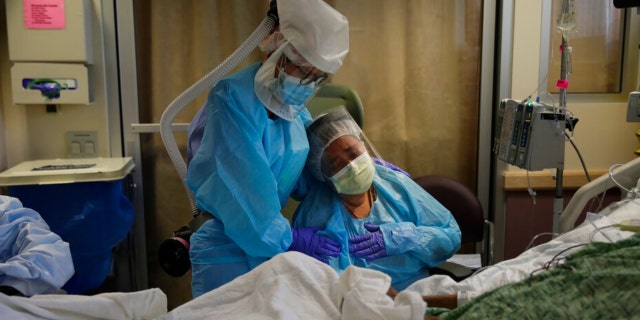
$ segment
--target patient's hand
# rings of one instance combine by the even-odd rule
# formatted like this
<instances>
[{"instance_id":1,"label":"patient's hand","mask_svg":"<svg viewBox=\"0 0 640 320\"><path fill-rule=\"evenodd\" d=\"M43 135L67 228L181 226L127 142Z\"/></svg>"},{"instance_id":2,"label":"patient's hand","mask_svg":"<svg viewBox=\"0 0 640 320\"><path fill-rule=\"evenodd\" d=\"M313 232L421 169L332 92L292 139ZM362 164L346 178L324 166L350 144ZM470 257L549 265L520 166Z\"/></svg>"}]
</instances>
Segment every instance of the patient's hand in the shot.
<instances>
[{"instance_id":1,"label":"patient's hand","mask_svg":"<svg viewBox=\"0 0 640 320\"><path fill-rule=\"evenodd\" d=\"M439 295L423 296L423 300L426 302L428 307L437 307L446 308L452 310L457 307L457 294L450 294L448 295ZM395 300L395 298L398 294L398 291L391 286L387 292L388 296ZM439 320L443 318L430 315L425 315L424 320Z\"/></svg>"},{"instance_id":2,"label":"patient's hand","mask_svg":"<svg viewBox=\"0 0 640 320\"><path fill-rule=\"evenodd\" d=\"M398 292L397 290L392 287L391 286L387 292L387 295L391 297L393 300L397 296Z\"/></svg>"},{"instance_id":3,"label":"patient's hand","mask_svg":"<svg viewBox=\"0 0 640 320\"><path fill-rule=\"evenodd\" d=\"M452 310L457 307L457 295L455 292L454 294L434 295L429 295L423 296L423 300L427 303L427 307L433 307L446 308Z\"/></svg>"}]
</instances>

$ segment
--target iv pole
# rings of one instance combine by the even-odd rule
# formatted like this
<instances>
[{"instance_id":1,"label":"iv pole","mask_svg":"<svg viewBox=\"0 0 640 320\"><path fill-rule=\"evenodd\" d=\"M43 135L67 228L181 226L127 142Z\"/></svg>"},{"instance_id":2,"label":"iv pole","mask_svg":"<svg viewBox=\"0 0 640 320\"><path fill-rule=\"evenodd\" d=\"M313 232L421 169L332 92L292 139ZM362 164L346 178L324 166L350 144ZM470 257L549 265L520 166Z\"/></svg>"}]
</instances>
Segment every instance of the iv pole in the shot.
<instances>
[{"instance_id":1,"label":"iv pole","mask_svg":"<svg viewBox=\"0 0 640 320\"><path fill-rule=\"evenodd\" d=\"M568 32L575 27L575 22L573 14L573 0L563 0L562 6L557 28L561 29L562 37L562 43L560 48L561 52L561 64L560 79L557 85L559 89L559 113L564 116L566 121L566 105L568 81L568 76L571 72L571 47L568 46ZM563 209L563 196L562 192L563 176L563 168L556 168L556 185L553 203L553 234L560 234L560 219Z\"/></svg>"},{"instance_id":2,"label":"iv pole","mask_svg":"<svg viewBox=\"0 0 640 320\"><path fill-rule=\"evenodd\" d=\"M556 182L555 193L553 203L553 234L560 234L560 219L563 209L563 195L562 191L563 179L563 168L556 168ZM570 49L567 44L565 34L563 31L561 50L562 50L561 57L561 75L560 79L562 83L567 83L568 78L567 63L567 57L570 53ZM565 115L567 90L565 86L561 86L559 93L559 113Z\"/></svg>"}]
</instances>

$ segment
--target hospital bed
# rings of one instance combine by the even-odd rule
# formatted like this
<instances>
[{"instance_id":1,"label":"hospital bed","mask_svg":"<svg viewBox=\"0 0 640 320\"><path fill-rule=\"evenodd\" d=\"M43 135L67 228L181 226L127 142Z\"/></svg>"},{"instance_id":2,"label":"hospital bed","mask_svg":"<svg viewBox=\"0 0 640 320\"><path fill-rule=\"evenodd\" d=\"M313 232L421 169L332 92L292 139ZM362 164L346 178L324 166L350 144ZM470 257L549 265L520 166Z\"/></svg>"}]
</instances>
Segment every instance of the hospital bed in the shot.
<instances>
[{"instance_id":1,"label":"hospital bed","mask_svg":"<svg viewBox=\"0 0 640 320\"><path fill-rule=\"evenodd\" d=\"M569 296L552 303L547 302L531 303L522 292L506 291L532 284L534 280L547 275L552 280L555 275L573 271L562 268L565 257L572 256L597 242L606 254L612 252L606 245L620 245L632 242L640 243L640 237L631 231L625 231L613 226L627 220L640 219L640 199L636 193L640 170L640 158L621 166L613 168L610 175L602 176L579 189L562 214L563 225L573 225L588 202L610 188L622 188L623 198L596 213L588 213L584 222L548 242L529 249L517 257L485 267L470 277L458 282L446 276L436 275L418 281L401 292L393 299L386 294L390 284L390 277L377 271L351 267L339 275L325 264L297 252L281 254L248 273L225 285L169 311L166 310L166 297L158 288L130 293L112 293L93 296L46 295L29 298L0 296L0 311L4 315L16 314L29 319L88 319L98 315L86 307L93 304L105 312L110 309L115 316L106 313L100 318L155 319L243 318L262 319L285 318L346 319L423 319L426 313L437 311L444 317L460 318L481 316L487 306L507 317L503 308L514 308L510 314L555 308L566 313L576 307L563 307L575 299ZM618 298L601 308L613 317L621 310L635 315L640 314L639 306L636 302L640 269L637 263L640 259L640 245L632 245L631 250L636 256L624 257L631 262L631 269L608 269L610 263L592 273L617 277L632 284L627 300ZM422 298L426 295L452 294L458 294L458 308L452 311L429 308ZM620 291L616 287L603 289L596 286L591 289L593 294L603 293L610 294ZM544 294L549 297L562 297L562 292L551 291L555 288L551 285ZM581 294L580 299L588 301L592 297ZM536 307L527 309L523 302ZM571 318L571 314L565 314L563 318ZM603 297L593 296L594 301Z\"/></svg>"},{"instance_id":2,"label":"hospital bed","mask_svg":"<svg viewBox=\"0 0 640 320\"><path fill-rule=\"evenodd\" d=\"M487 267L463 281L455 282L451 278L435 275L417 282L405 289L427 295L458 294L458 308L454 312L444 313L445 318L491 318L507 312L512 317L536 318L540 316L528 312L541 312L552 318L598 318L595 314L587 315L587 310L606 313L605 318L628 318L615 312L629 313L637 316L640 312L636 299L640 288L622 289L617 281L624 283L639 283L640 237L633 231L621 230L618 225L640 218L640 196L638 189L640 174L640 157L622 165L612 165L608 175L603 175L580 188L570 200L561 216L562 234L548 242L529 249L516 257ZM583 254L594 247L602 250L589 259L601 259L624 243L629 246L630 253L621 260L632 261L628 266L622 267L614 263L617 259L608 257L610 261L596 269L588 270L592 276L573 283L566 279L567 274L573 275L578 274L580 268L565 264L565 258ZM612 188L620 189L621 199L609 205L596 213L587 213L582 222L584 208L592 201L596 201ZM548 286L543 296L535 296L535 287L544 277L546 282L562 282L562 286ZM618 288L622 295L598 307L603 295L616 296ZM603 288L601 281L606 280L613 287ZM585 284L589 287L588 293L580 292ZM551 303L545 303L545 298L556 299ZM586 301L589 305L575 305ZM533 304L537 310L527 309Z\"/></svg>"},{"instance_id":3,"label":"hospital bed","mask_svg":"<svg viewBox=\"0 0 640 320\"><path fill-rule=\"evenodd\" d=\"M385 295L388 281L378 273L357 274L363 270L355 268L338 276L325 268L322 264L302 256L281 255L253 272L169 312L165 319L176 319L186 316L200 317L209 316L222 318L236 316L243 318L263 315L267 318L306 315L321 319L351 318L382 319L400 318L405 319L422 318L421 310L429 311L421 296L457 293L459 309L454 310L462 313L452 315L464 317L466 312L478 311L471 306L482 304L488 295L510 284L520 283L542 272L550 262L577 252L587 244L593 242L618 242L632 237L634 232L620 230L611 226L624 220L640 218L640 201L633 191L640 177L640 158L612 170L613 181L609 175L598 178L578 190L561 216L565 225L573 225L589 201L611 188L622 188L623 199L608 206L596 214L588 214L583 223L546 243L531 248L515 258L486 267L472 276L459 282L443 275L435 275L417 282L402 292L394 301ZM633 299L628 305L633 306L637 305ZM509 301L512 305L518 301Z\"/></svg>"},{"instance_id":4,"label":"hospital bed","mask_svg":"<svg viewBox=\"0 0 640 320\"><path fill-rule=\"evenodd\" d=\"M599 177L582 187L574 194L562 213L560 223L562 232L567 232L573 229L577 220L586 204L595 197L612 188L616 188L620 190L623 199L626 197L630 191L637 191L633 189L638 187L638 181L640 178L640 158L637 158L625 164L612 166L609 171L609 175L604 175Z\"/></svg>"},{"instance_id":5,"label":"hospital bed","mask_svg":"<svg viewBox=\"0 0 640 320\"><path fill-rule=\"evenodd\" d=\"M166 315L164 319L178 319L184 317L212 317L221 318L237 316L244 318L264 316L264 318L311 317L321 319L353 318L372 319L422 319L421 310L431 311L421 298L427 295L458 294L458 314L452 314L463 318L466 312L479 312L470 306L481 305L490 294L515 283L522 283L532 277L543 273L546 267L556 267L550 261L563 262L562 258L578 252L590 242L619 242L633 237L633 232L620 230L611 226L626 220L640 218L640 200L633 191L640 177L640 158L612 170L613 181L609 175L596 179L578 190L561 216L566 225L573 225L591 199L596 198L606 190L617 187L622 189L623 199L608 206L596 214L588 214L583 223L546 243L531 248L515 258L488 266L466 279L458 282L447 276L435 275L416 282L393 300L385 295L389 283L385 276L370 270L368 274L358 274L363 270L354 268L340 275L333 273L322 264L303 256L281 255L264 265L225 286L204 295L173 310ZM628 305L637 309L634 296ZM518 305L515 300L504 305ZM474 313L471 319L479 314ZM499 318L507 316L503 313Z\"/></svg>"}]
</instances>

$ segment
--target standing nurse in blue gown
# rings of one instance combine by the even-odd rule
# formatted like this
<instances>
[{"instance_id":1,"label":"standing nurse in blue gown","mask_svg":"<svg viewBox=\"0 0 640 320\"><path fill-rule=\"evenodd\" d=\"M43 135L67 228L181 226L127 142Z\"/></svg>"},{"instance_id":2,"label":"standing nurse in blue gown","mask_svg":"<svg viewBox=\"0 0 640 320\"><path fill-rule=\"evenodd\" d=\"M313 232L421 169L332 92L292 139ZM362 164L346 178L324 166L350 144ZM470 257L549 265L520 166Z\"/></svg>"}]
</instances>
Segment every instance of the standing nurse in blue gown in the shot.
<instances>
[{"instance_id":1,"label":"standing nurse in blue gown","mask_svg":"<svg viewBox=\"0 0 640 320\"><path fill-rule=\"evenodd\" d=\"M291 250L300 251L323 261L338 254L340 247L338 243L317 233L315 228L291 228L289 221L280 213L290 195L296 192L309 149L305 128L312 119L305 105L306 101L315 93L328 76L337 72L349 48L348 23L346 18L322 0L277 0L279 25L260 46L267 58L221 80L211 89L206 102L189 127L189 134L187 183L195 195L198 208L212 214L214 218L206 222L191 236L192 292L194 298L220 286L247 272L276 254Z\"/></svg>"}]
</instances>

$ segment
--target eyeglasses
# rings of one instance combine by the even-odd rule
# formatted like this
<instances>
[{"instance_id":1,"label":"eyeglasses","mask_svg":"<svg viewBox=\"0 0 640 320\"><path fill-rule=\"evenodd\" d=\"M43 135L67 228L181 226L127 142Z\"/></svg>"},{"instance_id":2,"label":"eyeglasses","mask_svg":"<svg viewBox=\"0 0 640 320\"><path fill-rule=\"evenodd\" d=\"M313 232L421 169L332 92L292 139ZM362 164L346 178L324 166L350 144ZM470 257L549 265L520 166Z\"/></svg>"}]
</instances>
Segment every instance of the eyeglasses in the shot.
<instances>
[{"instance_id":1,"label":"eyeglasses","mask_svg":"<svg viewBox=\"0 0 640 320\"><path fill-rule=\"evenodd\" d=\"M322 74L313 73L319 71L318 69L311 67L302 67L295 64L284 54L282 54L281 59L281 65L288 74L295 77L300 79L300 85L307 85L313 83L320 84L324 82L328 77L327 73L322 72Z\"/></svg>"}]
</instances>

